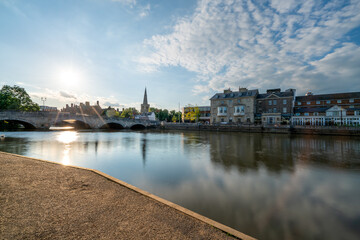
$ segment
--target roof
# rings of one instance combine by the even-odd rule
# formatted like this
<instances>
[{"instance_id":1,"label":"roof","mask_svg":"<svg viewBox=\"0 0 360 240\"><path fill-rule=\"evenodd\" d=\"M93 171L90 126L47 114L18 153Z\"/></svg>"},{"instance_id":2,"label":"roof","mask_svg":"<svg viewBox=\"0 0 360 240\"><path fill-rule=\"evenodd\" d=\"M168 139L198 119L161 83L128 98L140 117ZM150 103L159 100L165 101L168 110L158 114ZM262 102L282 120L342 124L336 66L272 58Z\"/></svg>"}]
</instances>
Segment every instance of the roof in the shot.
<instances>
[{"instance_id":1,"label":"roof","mask_svg":"<svg viewBox=\"0 0 360 240\"><path fill-rule=\"evenodd\" d=\"M341 93L323 94L318 95L302 96L298 96L296 97L296 101L312 101L321 100L340 99L345 99L356 98L360 98L360 92L350 92L348 93Z\"/></svg>"},{"instance_id":2,"label":"roof","mask_svg":"<svg viewBox=\"0 0 360 240\"><path fill-rule=\"evenodd\" d=\"M274 95L281 98L282 97L293 97L295 93L293 92L272 92L270 93L258 94L257 99L263 99L269 97L270 95Z\"/></svg>"},{"instance_id":3,"label":"roof","mask_svg":"<svg viewBox=\"0 0 360 240\"><path fill-rule=\"evenodd\" d=\"M253 97L257 96L258 92L257 88L256 90L249 90L242 92L237 92L221 93L217 93L209 100L222 99L240 98L242 97Z\"/></svg>"}]
</instances>

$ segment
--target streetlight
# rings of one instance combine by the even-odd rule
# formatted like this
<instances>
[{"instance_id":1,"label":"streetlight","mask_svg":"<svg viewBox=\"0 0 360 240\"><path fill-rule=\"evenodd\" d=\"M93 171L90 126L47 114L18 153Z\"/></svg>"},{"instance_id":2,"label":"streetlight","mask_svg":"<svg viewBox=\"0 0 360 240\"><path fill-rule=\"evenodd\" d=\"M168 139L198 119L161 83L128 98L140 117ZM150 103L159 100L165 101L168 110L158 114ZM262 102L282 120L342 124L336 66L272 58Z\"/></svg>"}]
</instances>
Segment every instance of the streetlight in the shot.
<instances>
[{"instance_id":1,"label":"streetlight","mask_svg":"<svg viewBox=\"0 0 360 240\"><path fill-rule=\"evenodd\" d=\"M45 109L45 101L48 99L45 97L41 97L41 101L43 102L43 112Z\"/></svg>"}]
</instances>

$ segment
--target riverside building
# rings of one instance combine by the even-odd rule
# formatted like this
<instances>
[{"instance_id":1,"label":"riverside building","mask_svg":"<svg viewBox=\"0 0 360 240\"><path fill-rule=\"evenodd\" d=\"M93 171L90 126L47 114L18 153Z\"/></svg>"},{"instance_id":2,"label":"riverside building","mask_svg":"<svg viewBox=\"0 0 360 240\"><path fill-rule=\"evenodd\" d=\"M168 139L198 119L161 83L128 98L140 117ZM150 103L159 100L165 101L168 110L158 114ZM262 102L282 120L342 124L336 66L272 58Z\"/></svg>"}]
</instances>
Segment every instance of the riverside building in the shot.
<instances>
[{"instance_id":1,"label":"riverside building","mask_svg":"<svg viewBox=\"0 0 360 240\"><path fill-rule=\"evenodd\" d=\"M295 98L294 115L292 118L292 125L311 125L320 126L343 125L347 125L351 126L360 125L360 92L340 93L313 95L310 91L304 96L299 96Z\"/></svg>"},{"instance_id":2,"label":"riverside building","mask_svg":"<svg viewBox=\"0 0 360 240\"><path fill-rule=\"evenodd\" d=\"M211 116L210 121L212 124L217 123L233 123L231 122L240 123L254 123L254 116L255 112L256 98L258 94L258 90L249 90L246 88L239 88L239 91L232 92L229 88L222 93L217 93L210 99L211 103Z\"/></svg>"},{"instance_id":3,"label":"riverside building","mask_svg":"<svg viewBox=\"0 0 360 240\"><path fill-rule=\"evenodd\" d=\"M182 122L190 122L186 117L187 113L194 111L197 107L199 110L199 114L200 114L199 118L199 122L206 123L210 123L210 116L211 112L210 110L210 106L195 106L189 105L182 108Z\"/></svg>"},{"instance_id":4,"label":"riverside building","mask_svg":"<svg viewBox=\"0 0 360 240\"><path fill-rule=\"evenodd\" d=\"M296 89L288 89L282 92L280 88L276 89L268 89L266 93L257 95L256 104L255 122L265 124L265 125L278 124L282 122L289 123L290 120L293 113L293 111Z\"/></svg>"}]
</instances>

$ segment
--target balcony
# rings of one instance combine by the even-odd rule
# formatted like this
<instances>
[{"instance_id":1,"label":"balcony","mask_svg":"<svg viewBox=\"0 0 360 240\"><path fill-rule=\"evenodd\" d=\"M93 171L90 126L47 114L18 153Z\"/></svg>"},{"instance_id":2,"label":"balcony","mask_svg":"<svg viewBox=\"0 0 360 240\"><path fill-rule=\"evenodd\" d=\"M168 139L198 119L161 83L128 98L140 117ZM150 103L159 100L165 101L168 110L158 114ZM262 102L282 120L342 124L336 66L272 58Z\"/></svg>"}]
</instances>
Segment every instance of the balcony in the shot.
<instances>
[{"instance_id":1,"label":"balcony","mask_svg":"<svg viewBox=\"0 0 360 240\"><path fill-rule=\"evenodd\" d=\"M218 111L217 116L227 116L227 113L225 112L226 113L222 112L221 113L219 112Z\"/></svg>"}]
</instances>

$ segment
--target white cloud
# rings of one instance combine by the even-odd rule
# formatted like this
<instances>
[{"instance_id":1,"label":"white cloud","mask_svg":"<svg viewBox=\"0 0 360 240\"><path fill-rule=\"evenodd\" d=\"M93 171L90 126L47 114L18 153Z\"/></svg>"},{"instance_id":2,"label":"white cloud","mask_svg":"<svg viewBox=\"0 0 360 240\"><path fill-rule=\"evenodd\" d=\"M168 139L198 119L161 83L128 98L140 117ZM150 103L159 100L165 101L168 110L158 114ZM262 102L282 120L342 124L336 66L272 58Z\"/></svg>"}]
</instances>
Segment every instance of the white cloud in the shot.
<instances>
[{"instance_id":1,"label":"white cloud","mask_svg":"<svg viewBox=\"0 0 360 240\"><path fill-rule=\"evenodd\" d=\"M360 2L356 1L344 6L342 2L331 2L323 5L314 1L271 1L272 9L261 3L254 3L250 0L246 1L222 1L200 0L193 15L180 19L174 27L172 32L166 35L156 35L144 41L145 46L151 53L138 59L144 69L150 71L163 66L179 66L196 73L201 82L201 87L197 82L193 89L194 93L200 94L204 93L205 89L219 91L225 88L242 86L252 88L296 87L300 93L306 91L311 84L314 90L321 90L323 85L328 85L333 78L318 80L311 83L310 81L320 75L330 77L326 72L333 63L329 60L332 52L336 55L345 54L348 61L336 62L339 66L330 70L337 71L336 75L346 78L347 82L357 83L358 79L353 79L357 66L351 61L356 61L354 50L359 47L355 44L341 44L345 36L349 31L360 25ZM308 82L301 80L303 76L307 76ZM345 51L351 47L353 51ZM332 91L337 89L328 89Z\"/></svg>"},{"instance_id":2,"label":"white cloud","mask_svg":"<svg viewBox=\"0 0 360 240\"><path fill-rule=\"evenodd\" d=\"M59 92L60 96L61 96L65 98L76 99L76 97L75 96L64 91L61 91Z\"/></svg>"},{"instance_id":3,"label":"white cloud","mask_svg":"<svg viewBox=\"0 0 360 240\"><path fill-rule=\"evenodd\" d=\"M150 11L150 4L147 4L147 5L140 7L140 12L139 14L140 18L143 18L149 15Z\"/></svg>"},{"instance_id":4,"label":"white cloud","mask_svg":"<svg viewBox=\"0 0 360 240\"><path fill-rule=\"evenodd\" d=\"M124 105L122 105L116 102L104 102L102 105L114 107L114 108L118 107L119 108L124 107Z\"/></svg>"}]
</instances>

